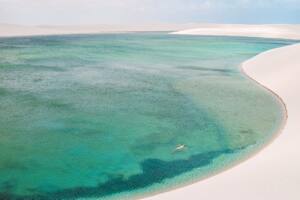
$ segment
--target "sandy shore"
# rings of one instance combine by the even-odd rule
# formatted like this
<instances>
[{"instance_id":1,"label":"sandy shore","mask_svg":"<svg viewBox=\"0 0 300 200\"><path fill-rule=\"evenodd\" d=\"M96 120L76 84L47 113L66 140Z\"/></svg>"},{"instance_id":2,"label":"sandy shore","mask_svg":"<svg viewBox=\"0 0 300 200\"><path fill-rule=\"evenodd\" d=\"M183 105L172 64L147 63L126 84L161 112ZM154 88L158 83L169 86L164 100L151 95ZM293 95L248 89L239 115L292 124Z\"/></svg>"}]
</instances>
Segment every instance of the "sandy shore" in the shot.
<instances>
[{"instance_id":1,"label":"sandy shore","mask_svg":"<svg viewBox=\"0 0 300 200\"><path fill-rule=\"evenodd\" d=\"M242 66L244 73L279 96L285 104L288 112L288 118L281 134L269 145L262 151L250 159L233 168L218 175L197 183L152 197L144 199L147 200L180 200L184 199L195 200L203 199L216 200L222 199L239 200L281 200L285 199L290 200L300 200L300 194L299 188L300 184L300 150L299 146L300 142L300 133L299 135L300 126L299 122L300 116L300 44L271 50L263 53L243 63ZM287 36L282 38L289 38Z\"/></svg>"},{"instance_id":2,"label":"sandy shore","mask_svg":"<svg viewBox=\"0 0 300 200\"><path fill-rule=\"evenodd\" d=\"M261 84L273 91L280 96L286 105L289 117L282 133L276 140L257 155L235 167L218 175L191 185L145 199L146 200L200 200L198 199L211 200L227 199L234 200L300 200L300 194L299 188L300 184L300 150L299 146L300 142L300 135L297 130L300 130L300 123L296 123L300 120L300 77L300 45L294 45L272 50L261 54L243 63L243 69L246 74ZM278 38L291 39L300 39L300 25L212 25L211 24L198 26L199 28L176 32L175 34L206 35L242 36L253 37ZM0 37L39 35L72 34L116 32L139 31L167 31L184 29L183 26L139 27L127 27L87 26L83 27L41 26L31 27L11 25L0 25ZM190 24L184 28L194 28L195 24Z\"/></svg>"}]
</instances>

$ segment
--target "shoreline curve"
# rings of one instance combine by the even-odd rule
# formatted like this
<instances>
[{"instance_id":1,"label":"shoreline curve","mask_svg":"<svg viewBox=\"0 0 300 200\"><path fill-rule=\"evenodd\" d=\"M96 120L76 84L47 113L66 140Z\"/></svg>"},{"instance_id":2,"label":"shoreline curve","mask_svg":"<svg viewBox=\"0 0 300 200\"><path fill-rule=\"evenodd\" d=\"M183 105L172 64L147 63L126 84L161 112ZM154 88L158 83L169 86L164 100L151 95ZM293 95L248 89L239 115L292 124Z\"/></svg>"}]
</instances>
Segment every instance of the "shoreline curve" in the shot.
<instances>
[{"instance_id":1,"label":"shoreline curve","mask_svg":"<svg viewBox=\"0 0 300 200\"><path fill-rule=\"evenodd\" d=\"M224 197L233 200L240 200L241 198L245 200L263 200L267 199L278 200L287 199L292 200L296 200L300 199L300 194L297 189L300 183L300 174L296 172L300 167L300 150L294 152L296 161L290 156L285 157L286 161L281 160L280 154L287 152L287 148L291 150L297 150L297 140L300 144L300 136L297 136L297 131L300 127L296 122L300 115L300 105L290 103L292 94L300 101L300 91L297 95L297 83L292 86L295 90L289 90L293 82L297 81L296 71L300 76L300 44L289 45L289 46L272 49L262 53L242 63L240 69L244 75L276 96L281 103L286 114L281 126L273 138L265 146L249 157L232 167L206 179L200 181L174 190L144 199L145 200L158 200L167 199L178 200L186 198L190 200L207 199L216 200ZM291 80L290 77L284 76L283 71L287 72L292 70L294 75ZM283 137L292 137L288 142ZM294 141L296 146L291 146L291 140ZM295 126L293 130L289 130L290 126ZM281 164L285 166L275 168ZM300 87L300 81L298 81L298 87Z\"/></svg>"}]
</instances>

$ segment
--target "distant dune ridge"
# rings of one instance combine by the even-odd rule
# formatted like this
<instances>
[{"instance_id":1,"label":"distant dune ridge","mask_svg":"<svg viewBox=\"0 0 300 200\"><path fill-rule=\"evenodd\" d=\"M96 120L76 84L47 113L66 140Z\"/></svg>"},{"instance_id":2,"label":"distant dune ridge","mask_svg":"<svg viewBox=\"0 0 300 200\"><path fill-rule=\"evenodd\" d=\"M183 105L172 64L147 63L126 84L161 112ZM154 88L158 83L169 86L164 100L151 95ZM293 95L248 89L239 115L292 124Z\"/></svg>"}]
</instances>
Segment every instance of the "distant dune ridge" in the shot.
<instances>
[{"instance_id":1,"label":"distant dune ridge","mask_svg":"<svg viewBox=\"0 0 300 200\"><path fill-rule=\"evenodd\" d=\"M51 26L44 25L36 26L13 25L11 24L0 24L0 37L22 36L41 35L49 35L72 34L85 34L108 33L128 32L149 31L176 31L184 29L188 29L200 26L196 24L185 24L181 25L171 24L167 24L145 25L91 25L61 26L63 25Z\"/></svg>"},{"instance_id":2,"label":"distant dune ridge","mask_svg":"<svg viewBox=\"0 0 300 200\"><path fill-rule=\"evenodd\" d=\"M293 39L300 40L300 25L239 25L222 24L218 25L204 25L198 28L185 30L172 33L173 34L199 35L208 35L237 36L260 37L268 38L272 38Z\"/></svg>"},{"instance_id":3,"label":"distant dune ridge","mask_svg":"<svg viewBox=\"0 0 300 200\"><path fill-rule=\"evenodd\" d=\"M172 34L202 35L211 35L234 36L262 37L269 38L300 39L300 25L253 25L231 24L202 24L191 23L187 24L172 24L126 25L93 25L71 26L28 26L5 24L0 24L0 37L20 36L41 35L77 34L83 34L125 32L152 31L166 31L173 32Z\"/></svg>"}]
</instances>

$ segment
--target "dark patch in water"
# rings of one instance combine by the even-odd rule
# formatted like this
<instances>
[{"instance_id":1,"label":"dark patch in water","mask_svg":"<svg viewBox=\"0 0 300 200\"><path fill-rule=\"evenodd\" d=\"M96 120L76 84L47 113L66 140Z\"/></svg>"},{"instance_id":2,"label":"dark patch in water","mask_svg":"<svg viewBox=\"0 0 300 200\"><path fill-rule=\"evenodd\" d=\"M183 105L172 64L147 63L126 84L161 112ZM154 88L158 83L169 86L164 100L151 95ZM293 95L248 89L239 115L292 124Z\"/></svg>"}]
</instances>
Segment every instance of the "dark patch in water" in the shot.
<instances>
[{"instance_id":1,"label":"dark patch in water","mask_svg":"<svg viewBox=\"0 0 300 200\"><path fill-rule=\"evenodd\" d=\"M206 73L201 75L210 75L212 73L218 73L218 75L229 76L236 73L234 70L228 69L215 68L211 68L196 66L178 66L176 67L177 69L186 70L200 71L198 72Z\"/></svg>"},{"instance_id":2,"label":"dark patch in water","mask_svg":"<svg viewBox=\"0 0 300 200\"><path fill-rule=\"evenodd\" d=\"M150 153L159 148L163 145L167 145L168 144L174 146L176 145L177 134L175 134L171 132L166 131L164 132L158 132L150 133L147 135L143 137L136 139L135 143L132 145L131 149L134 154L144 154L145 152L146 151Z\"/></svg>"},{"instance_id":3,"label":"dark patch in water","mask_svg":"<svg viewBox=\"0 0 300 200\"><path fill-rule=\"evenodd\" d=\"M248 129L246 130L240 130L240 133L245 134L255 134L255 131L252 129Z\"/></svg>"},{"instance_id":4,"label":"dark patch in water","mask_svg":"<svg viewBox=\"0 0 300 200\"><path fill-rule=\"evenodd\" d=\"M235 71L228 69L212 68L203 67L197 66L179 66L175 68L186 70L193 70L202 71L215 72L228 73L232 73Z\"/></svg>"},{"instance_id":5,"label":"dark patch in water","mask_svg":"<svg viewBox=\"0 0 300 200\"><path fill-rule=\"evenodd\" d=\"M26 170L28 169L27 166L26 166L21 163L17 161L11 160L6 160L1 163L0 170Z\"/></svg>"},{"instance_id":6,"label":"dark patch in water","mask_svg":"<svg viewBox=\"0 0 300 200\"><path fill-rule=\"evenodd\" d=\"M153 184L157 183L161 183L167 179L169 179L197 168L203 167L211 164L213 160L220 156L224 154L231 154L242 149L225 149L218 151L213 151L205 153L197 154L192 156L187 159L181 159L170 161L165 161L157 159L146 159L141 163L142 173L130 176L128 179L121 175L113 177L109 180L103 183L99 183L98 186L92 187L79 187L61 190L56 192L43 193L36 190L39 194L27 196L19 196L6 192L0 193L0 200L53 200L70 199L94 197L102 197L111 195L123 192L128 191L144 188Z\"/></svg>"},{"instance_id":7,"label":"dark patch in water","mask_svg":"<svg viewBox=\"0 0 300 200\"><path fill-rule=\"evenodd\" d=\"M6 194L7 193L12 190L13 190L16 184L13 180L8 180L10 181L6 181L2 183L1 183L0 188L3 192L4 190ZM1 194L0 196L1 198Z\"/></svg>"},{"instance_id":8,"label":"dark patch in water","mask_svg":"<svg viewBox=\"0 0 300 200\"><path fill-rule=\"evenodd\" d=\"M3 88L0 88L0 96L3 96L9 94L9 91Z\"/></svg>"}]
</instances>

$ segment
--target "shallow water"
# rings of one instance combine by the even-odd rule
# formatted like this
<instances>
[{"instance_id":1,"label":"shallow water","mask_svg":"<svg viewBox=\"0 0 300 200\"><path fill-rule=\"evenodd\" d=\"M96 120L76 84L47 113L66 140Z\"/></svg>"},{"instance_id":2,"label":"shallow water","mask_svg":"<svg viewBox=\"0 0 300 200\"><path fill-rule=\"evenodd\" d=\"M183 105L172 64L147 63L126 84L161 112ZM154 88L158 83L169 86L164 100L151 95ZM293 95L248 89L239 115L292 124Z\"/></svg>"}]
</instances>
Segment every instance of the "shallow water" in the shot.
<instances>
[{"instance_id":1,"label":"shallow water","mask_svg":"<svg viewBox=\"0 0 300 200\"><path fill-rule=\"evenodd\" d=\"M250 38L224 37L177 36L162 33L140 33L134 34L81 35L13 38L0 38L0 198L12 199L17 198L30 199L123 198L159 191L197 179L198 180L230 166L261 148L263 144L269 141L280 125L283 113L280 103L268 92L249 80L240 72L238 67L241 62L265 50L290 44L292 41ZM182 151L174 150L180 144L186 145Z\"/></svg>"}]
</instances>

